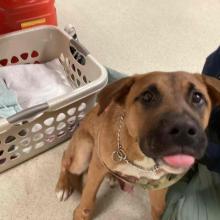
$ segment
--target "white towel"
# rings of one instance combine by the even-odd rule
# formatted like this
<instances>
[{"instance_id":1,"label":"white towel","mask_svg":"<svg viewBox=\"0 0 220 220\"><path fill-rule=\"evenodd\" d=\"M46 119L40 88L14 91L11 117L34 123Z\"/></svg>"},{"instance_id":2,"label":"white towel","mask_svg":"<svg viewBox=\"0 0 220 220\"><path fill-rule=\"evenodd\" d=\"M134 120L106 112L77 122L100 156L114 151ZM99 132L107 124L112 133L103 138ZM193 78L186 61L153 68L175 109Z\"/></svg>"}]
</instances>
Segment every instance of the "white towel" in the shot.
<instances>
[{"instance_id":1,"label":"white towel","mask_svg":"<svg viewBox=\"0 0 220 220\"><path fill-rule=\"evenodd\" d=\"M17 95L18 102L23 109L39 104L46 102L54 98L65 94L73 90L73 89L68 82L66 78L66 74L63 69L63 68L58 59L56 59L44 64L27 64L13 65L0 68L0 78L6 82L8 88L14 91Z\"/></svg>"}]
</instances>

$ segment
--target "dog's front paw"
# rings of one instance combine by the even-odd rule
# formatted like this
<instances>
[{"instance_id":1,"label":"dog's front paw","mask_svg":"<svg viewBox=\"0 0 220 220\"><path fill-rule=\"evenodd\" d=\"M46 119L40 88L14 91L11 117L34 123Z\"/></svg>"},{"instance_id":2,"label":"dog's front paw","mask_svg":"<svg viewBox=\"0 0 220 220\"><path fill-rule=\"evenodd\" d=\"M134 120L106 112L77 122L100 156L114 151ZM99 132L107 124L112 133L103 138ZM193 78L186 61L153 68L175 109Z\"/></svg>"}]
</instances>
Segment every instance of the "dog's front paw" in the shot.
<instances>
[{"instance_id":1,"label":"dog's front paw","mask_svg":"<svg viewBox=\"0 0 220 220\"><path fill-rule=\"evenodd\" d=\"M91 220L92 209L83 209L79 207L78 207L74 210L73 219L74 220Z\"/></svg>"},{"instance_id":2,"label":"dog's front paw","mask_svg":"<svg viewBox=\"0 0 220 220\"><path fill-rule=\"evenodd\" d=\"M67 179L69 178L62 178L64 179L59 179L58 183L57 183L55 191L56 193L56 195L59 201L64 201L68 199L71 194L72 194L74 190L73 186L69 180Z\"/></svg>"},{"instance_id":3,"label":"dog's front paw","mask_svg":"<svg viewBox=\"0 0 220 220\"><path fill-rule=\"evenodd\" d=\"M74 191L71 189L56 189L56 194L57 198L59 201L63 201L67 200L72 193Z\"/></svg>"}]
</instances>

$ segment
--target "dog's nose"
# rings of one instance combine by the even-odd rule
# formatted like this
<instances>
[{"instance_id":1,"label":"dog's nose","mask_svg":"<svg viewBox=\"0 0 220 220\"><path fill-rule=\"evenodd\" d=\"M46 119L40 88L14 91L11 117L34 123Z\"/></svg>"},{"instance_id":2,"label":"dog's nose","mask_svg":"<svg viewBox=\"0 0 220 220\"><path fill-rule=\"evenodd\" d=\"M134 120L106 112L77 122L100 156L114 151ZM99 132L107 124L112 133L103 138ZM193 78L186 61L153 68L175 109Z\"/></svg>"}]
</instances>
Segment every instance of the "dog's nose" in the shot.
<instances>
[{"instance_id":1,"label":"dog's nose","mask_svg":"<svg viewBox=\"0 0 220 220\"><path fill-rule=\"evenodd\" d=\"M197 134L198 133L196 125L190 121L178 121L176 122L168 128L168 135L173 138L177 139L182 138L190 138L188 139L194 138Z\"/></svg>"},{"instance_id":2,"label":"dog's nose","mask_svg":"<svg viewBox=\"0 0 220 220\"><path fill-rule=\"evenodd\" d=\"M160 158L167 155L184 154L193 155L196 159L201 158L205 151L207 144L207 138L205 132L201 126L199 122L190 115L186 113L166 113L161 115L159 120L155 127L150 131L148 136L143 136L140 140L140 147L143 153L150 157L155 158Z\"/></svg>"},{"instance_id":3,"label":"dog's nose","mask_svg":"<svg viewBox=\"0 0 220 220\"><path fill-rule=\"evenodd\" d=\"M161 127L161 132L162 136L166 137L169 142L175 145L179 145L183 146L186 145L190 145L198 138L199 132L199 128L195 121L188 117L178 116L171 119L171 118L167 121L166 125Z\"/></svg>"}]
</instances>

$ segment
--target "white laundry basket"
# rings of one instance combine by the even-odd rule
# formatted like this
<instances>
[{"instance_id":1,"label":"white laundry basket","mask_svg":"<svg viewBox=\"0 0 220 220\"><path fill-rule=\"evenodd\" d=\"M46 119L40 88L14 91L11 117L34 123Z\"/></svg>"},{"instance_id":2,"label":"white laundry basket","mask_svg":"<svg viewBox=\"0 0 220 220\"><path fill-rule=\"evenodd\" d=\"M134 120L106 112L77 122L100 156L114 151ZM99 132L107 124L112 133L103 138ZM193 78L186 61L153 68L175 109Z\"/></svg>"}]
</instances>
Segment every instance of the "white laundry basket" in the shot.
<instances>
[{"instance_id":1,"label":"white laundry basket","mask_svg":"<svg viewBox=\"0 0 220 220\"><path fill-rule=\"evenodd\" d=\"M23 63L40 63L49 61L58 57L63 66L67 77L70 83L74 88L72 92L66 95L51 100L47 103L43 103L24 110L6 119L0 119L0 173L28 159L41 153L70 138L74 130L87 111L94 105L97 92L103 88L107 82L107 74L105 68L96 61L76 38L76 35L73 37L56 27L52 26L42 26L35 28L16 32L0 36L0 66L20 64Z\"/></svg>"}]
</instances>

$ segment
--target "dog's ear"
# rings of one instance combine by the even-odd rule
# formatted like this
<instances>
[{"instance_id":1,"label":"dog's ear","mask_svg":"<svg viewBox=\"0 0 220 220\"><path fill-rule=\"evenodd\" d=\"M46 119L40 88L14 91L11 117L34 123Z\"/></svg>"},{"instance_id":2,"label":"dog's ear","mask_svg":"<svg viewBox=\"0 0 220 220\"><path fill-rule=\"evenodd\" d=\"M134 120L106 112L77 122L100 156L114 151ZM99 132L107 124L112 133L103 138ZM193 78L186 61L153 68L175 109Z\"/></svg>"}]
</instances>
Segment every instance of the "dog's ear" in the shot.
<instances>
[{"instance_id":1,"label":"dog's ear","mask_svg":"<svg viewBox=\"0 0 220 220\"><path fill-rule=\"evenodd\" d=\"M127 77L122 79L121 79L105 87L99 94L97 98L97 101L100 107L99 108L99 113L97 114L101 114L109 104L113 101L117 102L118 104L123 105L125 101L126 96L128 93L131 87L134 83L135 81L135 77Z\"/></svg>"},{"instance_id":2,"label":"dog's ear","mask_svg":"<svg viewBox=\"0 0 220 220\"><path fill-rule=\"evenodd\" d=\"M205 83L207 87L209 95L210 95L212 102L213 106L219 106L220 104L220 80L217 79L213 77L207 76L202 75L203 80Z\"/></svg>"}]
</instances>

